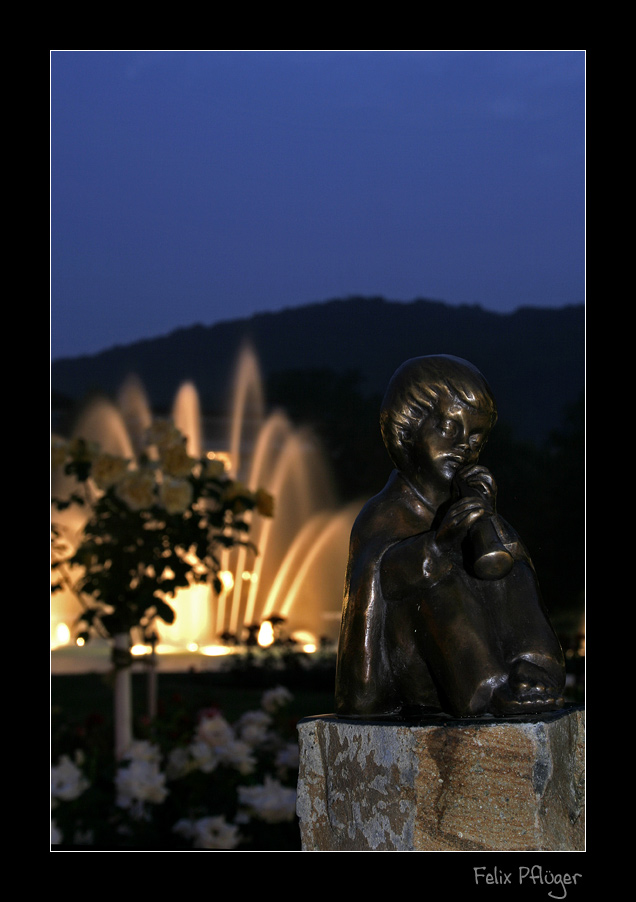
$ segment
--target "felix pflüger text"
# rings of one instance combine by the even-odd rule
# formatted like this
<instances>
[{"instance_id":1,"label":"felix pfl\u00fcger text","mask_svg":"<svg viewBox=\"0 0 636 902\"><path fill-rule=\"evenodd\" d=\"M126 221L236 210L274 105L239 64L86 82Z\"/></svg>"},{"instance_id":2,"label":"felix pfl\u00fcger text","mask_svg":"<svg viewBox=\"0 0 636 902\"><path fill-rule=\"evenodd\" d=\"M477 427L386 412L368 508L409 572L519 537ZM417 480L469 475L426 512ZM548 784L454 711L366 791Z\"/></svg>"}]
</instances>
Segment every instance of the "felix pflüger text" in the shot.
<instances>
[{"instance_id":1,"label":"felix pfl\u00fcger text","mask_svg":"<svg viewBox=\"0 0 636 902\"><path fill-rule=\"evenodd\" d=\"M554 873L549 870L544 870L542 866L535 865L531 867L519 867L517 877L517 884L529 883L551 887L558 887L557 891L552 890L547 893L552 899L561 900L567 897L567 886L577 884L577 879L583 878L581 873L568 874ZM506 884L513 885L513 872L506 872L496 867L489 871L484 867L474 867L475 879L476 884L495 884L499 885Z\"/></svg>"}]
</instances>

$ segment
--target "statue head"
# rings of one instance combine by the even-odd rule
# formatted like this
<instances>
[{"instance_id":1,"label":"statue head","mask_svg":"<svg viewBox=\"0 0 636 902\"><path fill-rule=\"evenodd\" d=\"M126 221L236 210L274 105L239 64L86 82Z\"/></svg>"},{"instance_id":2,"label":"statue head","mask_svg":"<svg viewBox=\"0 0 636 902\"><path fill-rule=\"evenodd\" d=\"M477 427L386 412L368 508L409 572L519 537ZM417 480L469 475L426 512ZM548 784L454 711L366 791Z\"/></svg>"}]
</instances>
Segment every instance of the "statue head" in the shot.
<instances>
[{"instance_id":1,"label":"statue head","mask_svg":"<svg viewBox=\"0 0 636 902\"><path fill-rule=\"evenodd\" d=\"M489 414L491 429L497 418L496 404L491 390L481 372L466 360L448 355L434 355L409 359L397 369L390 381L381 406L380 423L383 440L393 463L401 471L409 473L412 467L411 448L416 432L424 420L430 416L440 416L442 407L454 402Z\"/></svg>"}]
</instances>

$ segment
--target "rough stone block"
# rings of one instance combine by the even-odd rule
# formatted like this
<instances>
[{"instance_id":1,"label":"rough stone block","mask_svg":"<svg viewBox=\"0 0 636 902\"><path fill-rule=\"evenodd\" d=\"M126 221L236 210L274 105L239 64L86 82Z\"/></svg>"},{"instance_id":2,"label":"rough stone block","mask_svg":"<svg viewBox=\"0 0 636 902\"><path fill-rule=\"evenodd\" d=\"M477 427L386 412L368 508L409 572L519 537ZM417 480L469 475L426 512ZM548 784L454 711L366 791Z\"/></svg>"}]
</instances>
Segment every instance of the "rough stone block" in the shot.
<instances>
[{"instance_id":1,"label":"rough stone block","mask_svg":"<svg viewBox=\"0 0 636 902\"><path fill-rule=\"evenodd\" d=\"M569 708L546 715L502 720L491 718L457 720L431 719L412 722L374 722L342 719L329 715L305 718L299 723L300 761L297 808L304 851L584 851L584 708Z\"/></svg>"}]
</instances>

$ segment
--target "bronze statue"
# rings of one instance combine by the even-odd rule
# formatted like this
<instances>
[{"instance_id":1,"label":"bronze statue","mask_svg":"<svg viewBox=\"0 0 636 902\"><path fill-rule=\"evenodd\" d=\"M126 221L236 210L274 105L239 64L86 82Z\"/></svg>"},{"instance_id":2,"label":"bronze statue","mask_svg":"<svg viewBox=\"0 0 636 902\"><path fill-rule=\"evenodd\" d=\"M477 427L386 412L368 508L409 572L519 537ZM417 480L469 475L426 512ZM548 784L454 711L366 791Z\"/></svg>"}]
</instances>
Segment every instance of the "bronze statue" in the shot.
<instances>
[{"instance_id":1,"label":"bronze statue","mask_svg":"<svg viewBox=\"0 0 636 902\"><path fill-rule=\"evenodd\" d=\"M496 484L489 470L476 463L497 417L495 401L483 375L467 361L441 354L413 359L403 364L392 377L382 404L380 423L384 441L395 468L383 490L365 505L352 528L338 655L336 682L336 714L349 717L409 717L437 710L456 717L488 715L501 716L540 712L561 706L565 675L563 653L543 606L533 565L517 534L496 512Z\"/></svg>"}]
</instances>

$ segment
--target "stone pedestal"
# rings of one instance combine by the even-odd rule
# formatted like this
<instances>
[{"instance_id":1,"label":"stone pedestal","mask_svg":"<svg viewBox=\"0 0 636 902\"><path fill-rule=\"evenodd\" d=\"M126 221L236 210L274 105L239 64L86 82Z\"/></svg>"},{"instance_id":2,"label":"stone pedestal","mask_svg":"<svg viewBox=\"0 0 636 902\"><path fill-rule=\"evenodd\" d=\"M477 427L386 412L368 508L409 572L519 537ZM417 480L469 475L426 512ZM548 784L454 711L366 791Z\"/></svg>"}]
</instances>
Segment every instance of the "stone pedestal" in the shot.
<instances>
[{"instance_id":1,"label":"stone pedestal","mask_svg":"<svg viewBox=\"0 0 636 902\"><path fill-rule=\"evenodd\" d=\"M342 719L329 715L305 718L299 723L300 759L297 811L300 821L303 851L584 851L584 708L570 707L546 715L500 719L486 718L457 720L440 718L405 722L376 722Z\"/></svg>"}]
</instances>

